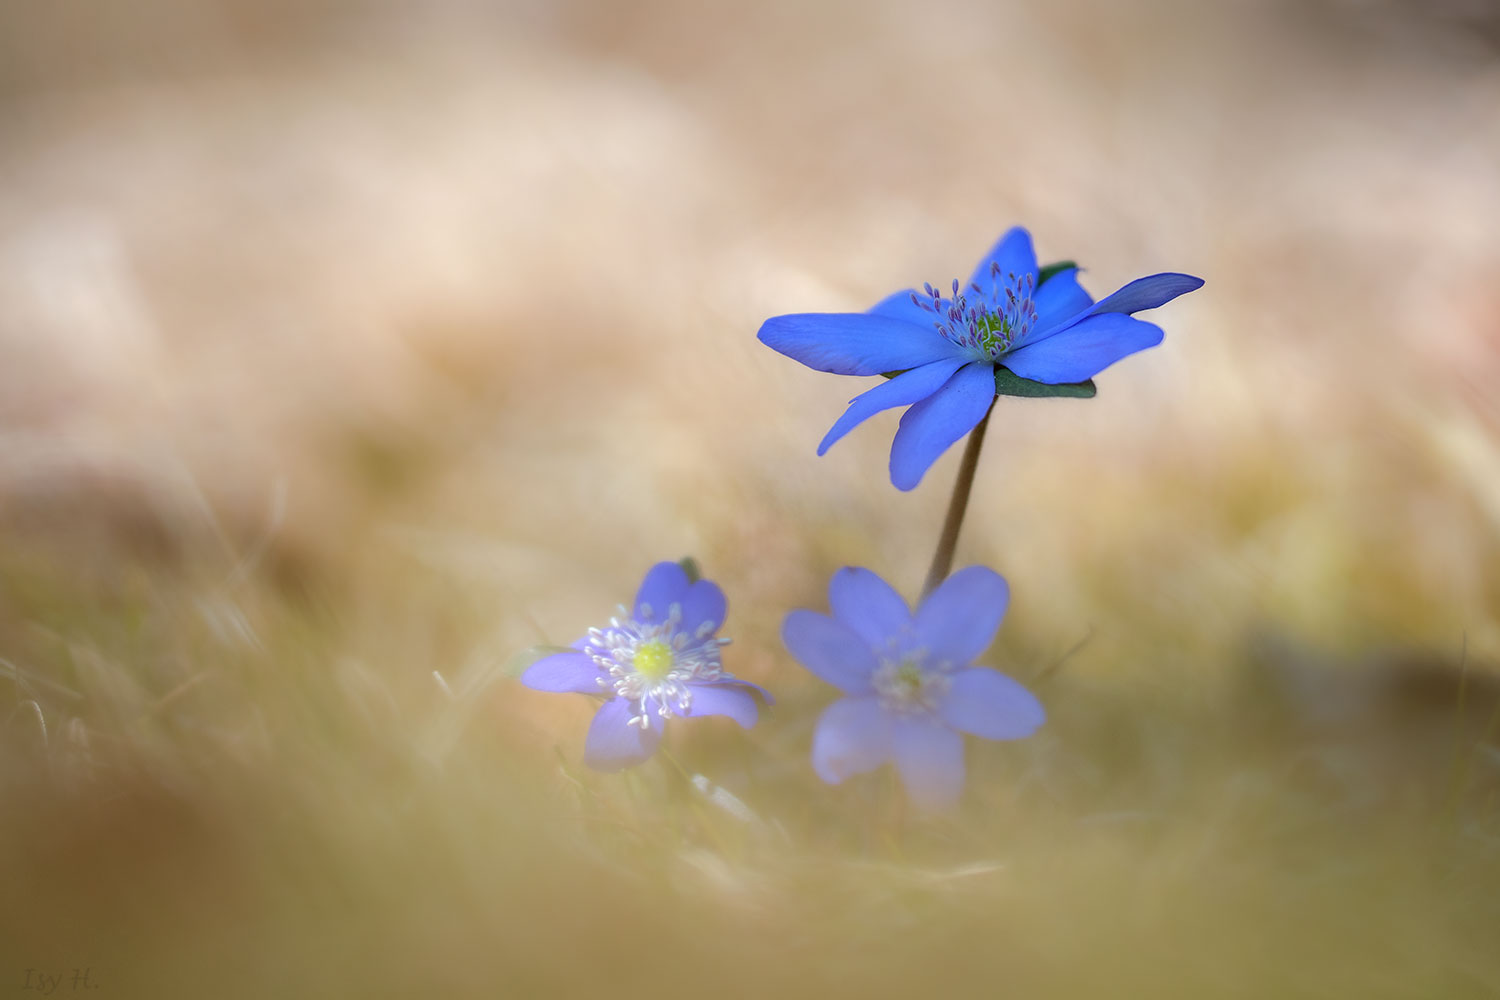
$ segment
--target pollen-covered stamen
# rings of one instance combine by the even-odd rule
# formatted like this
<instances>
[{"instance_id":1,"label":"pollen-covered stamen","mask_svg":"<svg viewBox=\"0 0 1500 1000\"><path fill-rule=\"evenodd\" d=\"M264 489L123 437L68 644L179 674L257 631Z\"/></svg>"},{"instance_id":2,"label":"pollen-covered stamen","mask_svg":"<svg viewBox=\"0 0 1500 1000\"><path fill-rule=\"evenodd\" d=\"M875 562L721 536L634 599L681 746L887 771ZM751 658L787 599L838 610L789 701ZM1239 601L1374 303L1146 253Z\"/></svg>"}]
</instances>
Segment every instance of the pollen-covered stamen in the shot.
<instances>
[{"instance_id":1,"label":"pollen-covered stamen","mask_svg":"<svg viewBox=\"0 0 1500 1000\"><path fill-rule=\"evenodd\" d=\"M583 651L605 672L598 680L600 687L631 703L632 715L630 724L644 730L650 727L651 710L664 719L689 712L692 700L691 684L715 681L724 675L719 649L728 640L710 638L714 623L704 623L690 631L682 630L682 607L674 603L668 609L664 620L643 622L621 615L611 620L608 629L590 629Z\"/></svg>"},{"instance_id":2,"label":"pollen-covered stamen","mask_svg":"<svg viewBox=\"0 0 1500 1000\"><path fill-rule=\"evenodd\" d=\"M934 711L951 684L945 664L926 665L920 655L910 655L897 659L882 658L879 666L872 677L873 686L883 706L889 710L904 714L930 713Z\"/></svg>"},{"instance_id":3,"label":"pollen-covered stamen","mask_svg":"<svg viewBox=\"0 0 1500 1000\"><path fill-rule=\"evenodd\" d=\"M988 298L977 283L971 283L965 291L956 279L951 283L951 297L944 298L931 284L924 284L926 300L913 293L912 302L938 317L934 325L940 334L950 341L972 352L978 360L994 361L1018 344L1032 330L1037 318L1033 295L1036 279L1029 273L1023 275L1007 274L1002 282L998 263L992 262L989 270L993 285Z\"/></svg>"}]
</instances>

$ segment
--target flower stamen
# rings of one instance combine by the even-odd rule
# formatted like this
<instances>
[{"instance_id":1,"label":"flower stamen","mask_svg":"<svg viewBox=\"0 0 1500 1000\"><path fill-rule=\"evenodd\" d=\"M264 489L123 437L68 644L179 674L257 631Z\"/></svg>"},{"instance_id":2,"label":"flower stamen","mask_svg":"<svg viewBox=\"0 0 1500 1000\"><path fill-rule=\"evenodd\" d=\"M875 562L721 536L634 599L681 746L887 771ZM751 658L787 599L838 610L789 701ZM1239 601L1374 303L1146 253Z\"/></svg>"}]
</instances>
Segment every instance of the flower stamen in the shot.
<instances>
[{"instance_id":1,"label":"flower stamen","mask_svg":"<svg viewBox=\"0 0 1500 1000\"><path fill-rule=\"evenodd\" d=\"M909 655L898 659L882 658L872 680L875 691L886 709L903 714L926 714L935 711L942 697L949 689L951 682L943 663L933 668L926 666L919 657Z\"/></svg>"},{"instance_id":2,"label":"flower stamen","mask_svg":"<svg viewBox=\"0 0 1500 1000\"><path fill-rule=\"evenodd\" d=\"M956 279L951 284L951 295L945 299L931 284L924 284L925 300L914 292L910 298L914 304L938 317L933 327L951 342L970 351L977 360L993 362L1021 343L1036 323L1037 315L1034 298L1035 278L1029 273L1019 276L1009 272L1002 283L998 263L991 262L992 292L986 297L978 283L971 283L965 291Z\"/></svg>"},{"instance_id":3,"label":"flower stamen","mask_svg":"<svg viewBox=\"0 0 1500 1000\"><path fill-rule=\"evenodd\" d=\"M706 624L690 631L682 629L682 607L674 602L669 608L665 620L653 622L620 616L612 619L607 629L590 629L582 651L606 674L598 679L600 687L629 702L632 714L628 724L643 730L650 729L652 712L663 720L690 712L692 701L690 684L712 682L724 675L719 648L728 640L708 638ZM645 604L640 618L650 618Z\"/></svg>"}]
</instances>

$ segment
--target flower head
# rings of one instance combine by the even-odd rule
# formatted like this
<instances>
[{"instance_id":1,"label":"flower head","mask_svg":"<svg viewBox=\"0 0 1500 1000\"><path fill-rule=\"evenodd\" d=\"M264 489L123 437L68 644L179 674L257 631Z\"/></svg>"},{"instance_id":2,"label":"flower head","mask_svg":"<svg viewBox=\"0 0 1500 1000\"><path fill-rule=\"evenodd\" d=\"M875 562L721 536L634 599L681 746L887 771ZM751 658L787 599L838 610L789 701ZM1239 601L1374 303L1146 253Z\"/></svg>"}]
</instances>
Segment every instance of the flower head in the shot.
<instances>
[{"instance_id":1,"label":"flower head","mask_svg":"<svg viewBox=\"0 0 1500 1000\"><path fill-rule=\"evenodd\" d=\"M909 289L888 297L864 314L789 314L768 319L757 334L764 344L816 370L849 375L900 374L856 397L818 446L820 455L858 424L884 409L910 405L894 438L890 461L891 482L904 491L915 487L936 458L983 419L998 391L1021 395L1092 394L1092 386L1078 386L1123 357L1162 342L1163 330L1130 315L1160 306L1204 283L1187 274L1161 273L1133 281L1097 303L1078 285L1076 266L1039 269L1029 232L1018 227L1007 232L978 266L966 284L954 280L945 292L926 284L921 294ZM1077 391L1046 390L1046 386L1077 386Z\"/></svg>"},{"instance_id":2,"label":"flower head","mask_svg":"<svg viewBox=\"0 0 1500 1000\"><path fill-rule=\"evenodd\" d=\"M792 611L783 624L783 639L788 649L806 668L848 695L825 710L815 730L812 758L816 773L831 785L894 760L911 799L924 808L939 809L953 804L961 793L965 774L962 732L998 740L1026 738L1042 724L1046 715L1037 699L1020 684L994 670L971 664L991 643L1008 603L1008 587L1002 576L979 565L952 574L912 613L905 601L873 571L844 567L831 578L829 596L833 616L806 610Z\"/></svg>"},{"instance_id":3,"label":"flower head","mask_svg":"<svg viewBox=\"0 0 1500 1000\"><path fill-rule=\"evenodd\" d=\"M679 563L662 562L649 569L629 610L621 606L606 626L591 629L568 650L540 659L521 675L522 684L541 691L589 693L606 699L593 720L585 745L585 763L598 770L613 771L641 762L654 753L668 719L726 714L747 729L757 721L758 709L753 691L770 700L760 687L734 678L722 669L721 648L731 640L715 637L726 616L727 606L722 590L709 579L692 580Z\"/></svg>"}]
</instances>

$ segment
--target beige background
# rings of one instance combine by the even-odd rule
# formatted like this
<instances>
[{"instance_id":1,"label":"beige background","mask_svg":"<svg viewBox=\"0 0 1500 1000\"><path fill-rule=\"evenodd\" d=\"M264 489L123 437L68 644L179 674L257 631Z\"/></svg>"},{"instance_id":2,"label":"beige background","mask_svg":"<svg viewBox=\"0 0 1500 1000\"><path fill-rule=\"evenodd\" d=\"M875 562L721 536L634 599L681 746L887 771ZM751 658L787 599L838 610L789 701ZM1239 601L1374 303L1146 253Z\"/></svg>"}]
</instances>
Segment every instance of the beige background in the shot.
<instances>
[{"instance_id":1,"label":"beige background","mask_svg":"<svg viewBox=\"0 0 1500 1000\"><path fill-rule=\"evenodd\" d=\"M105 966L110 994L266 995L279 969L306 991L708 989L708 968L777 989L1010 981L1089 994L1196 995L1375 995L1393 983L1456 997L1500 982L1484 940L1494 892L1444 893L1420 860L1448 857L1466 886L1493 869L1494 808L1437 830L1458 675L1500 661L1500 66L1494 5L1483 3L336 3L53 2L0 5L0 656L9 812L42 803L15 838L14 968ZM776 638L787 607L819 606L834 567L866 564L914 593L938 529L956 450L910 495L892 489L884 470L895 414L875 418L819 460L813 447L863 381L813 373L759 346L754 331L773 313L862 309L898 287L961 276L1008 225L1028 225L1043 259L1077 258L1095 296L1159 269L1200 274L1207 286L1152 315L1167 341L1104 372L1095 401L1000 401L958 557L1005 573L1015 600L990 662L1039 687L1056 724L1026 747L971 746L971 798L959 820L915 820L878 778L831 796L805 767L809 726L831 693L792 664ZM702 804L671 797L666 769L614 783L556 773L577 763L588 707L520 690L504 677L451 704L431 675L478 683L531 643L568 641L627 597L649 563L690 553L730 592L730 669L777 689L782 709L749 736L710 727L677 736L674 752L780 826L765 844ZM1252 720L1244 743L1219 743L1266 648L1314 720L1290 738ZM1435 710L1380 673L1411 661L1439 677ZM1389 834L1340 869L1349 828ZM1390 955L1384 979L1349 956ZM1289 793L1309 768L1333 785ZM634 877L682 895L640 897Z\"/></svg>"}]
</instances>

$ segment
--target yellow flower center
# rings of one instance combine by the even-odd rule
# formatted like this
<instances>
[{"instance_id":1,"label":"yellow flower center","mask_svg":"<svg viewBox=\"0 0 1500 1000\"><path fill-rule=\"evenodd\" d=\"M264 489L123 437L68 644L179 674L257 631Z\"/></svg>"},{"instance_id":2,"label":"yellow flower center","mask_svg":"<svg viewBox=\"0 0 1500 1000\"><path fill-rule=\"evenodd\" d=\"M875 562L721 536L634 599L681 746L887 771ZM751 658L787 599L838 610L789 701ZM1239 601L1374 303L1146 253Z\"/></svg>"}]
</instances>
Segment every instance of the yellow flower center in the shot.
<instances>
[{"instance_id":1,"label":"yellow flower center","mask_svg":"<svg viewBox=\"0 0 1500 1000\"><path fill-rule=\"evenodd\" d=\"M923 687L923 671L919 665L909 662L901 665L895 672L893 685L903 696L910 697L920 694Z\"/></svg>"},{"instance_id":2,"label":"yellow flower center","mask_svg":"<svg viewBox=\"0 0 1500 1000\"><path fill-rule=\"evenodd\" d=\"M654 640L640 644L634 652L632 664L636 672L652 681L664 679L674 666L674 656L671 648L665 641Z\"/></svg>"}]
</instances>

